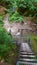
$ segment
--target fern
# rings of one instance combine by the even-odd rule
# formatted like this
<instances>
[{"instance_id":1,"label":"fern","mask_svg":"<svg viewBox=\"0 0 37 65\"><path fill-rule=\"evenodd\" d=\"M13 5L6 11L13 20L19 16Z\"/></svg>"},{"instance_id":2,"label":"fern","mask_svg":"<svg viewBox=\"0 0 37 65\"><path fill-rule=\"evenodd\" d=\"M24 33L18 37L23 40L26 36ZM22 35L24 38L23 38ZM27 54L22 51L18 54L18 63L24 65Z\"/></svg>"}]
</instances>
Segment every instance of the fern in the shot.
<instances>
[{"instance_id":1,"label":"fern","mask_svg":"<svg viewBox=\"0 0 37 65\"><path fill-rule=\"evenodd\" d=\"M14 21L19 22L23 21L23 18L25 17L21 16L17 11L15 13L10 15L9 20L9 21L14 22Z\"/></svg>"}]
</instances>

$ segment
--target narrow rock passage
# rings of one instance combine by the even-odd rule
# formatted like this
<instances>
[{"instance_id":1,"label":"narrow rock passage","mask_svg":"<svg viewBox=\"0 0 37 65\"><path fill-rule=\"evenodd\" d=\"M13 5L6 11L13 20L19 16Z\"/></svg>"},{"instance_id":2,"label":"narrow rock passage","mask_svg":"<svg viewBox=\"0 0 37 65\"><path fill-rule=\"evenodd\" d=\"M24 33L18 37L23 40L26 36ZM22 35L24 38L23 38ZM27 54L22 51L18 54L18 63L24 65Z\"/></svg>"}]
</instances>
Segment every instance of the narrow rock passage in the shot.
<instances>
[{"instance_id":1,"label":"narrow rock passage","mask_svg":"<svg viewBox=\"0 0 37 65\"><path fill-rule=\"evenodd\" d=\"M36 57L35 54L32 51L29 45L29 42L25 42L25 38L23 42L23 39L20 36L21 36L21 32L18 32L18 29L23 29L23 28L28 30L28 32L26 33L26 30L24 34L25 34L25 37L26 37L27 34L29 36L29 29L30 29L29 25L26 22L24 23L24 27L21 26L20 25L12 24L12 28L8 20L8 14L6 16L3 22L4 22L4 26L7 31L7 32L10 32L11 29L11 35L15 35L18 41L17 41L17 44L19 44L20 45L20 49L19 49L19 56L18 56L18 59L16 65L19 65L21 63L21 64L26 64L26 65L37 65L37 59L35 59ZM28 40L27 38L26 40ZM15 26L13 27L13 26ZM17 27L17 26L19 26ZM18 23L19 24L19 23ZM26 34L25 33L26 33ZM24 36L24 35L23 35Z\"/></svg>"}]
</instances>

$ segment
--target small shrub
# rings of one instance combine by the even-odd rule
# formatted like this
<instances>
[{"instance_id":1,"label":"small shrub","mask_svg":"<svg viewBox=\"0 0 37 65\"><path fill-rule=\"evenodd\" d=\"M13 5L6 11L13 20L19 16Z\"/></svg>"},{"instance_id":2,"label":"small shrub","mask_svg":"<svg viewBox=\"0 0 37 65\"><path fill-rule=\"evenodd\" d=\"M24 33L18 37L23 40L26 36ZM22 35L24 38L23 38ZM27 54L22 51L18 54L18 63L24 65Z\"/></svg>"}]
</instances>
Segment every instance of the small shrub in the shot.
<instances>
[{"instance_id":1,"label":"small shrub","mask_svg":"<svg viewBox=\"0 0 37 65\"><path fill-rule=\"evenodd\" d=\"M10 52L11 51L15 49L16 47L16 45L12 42L13 38L11 38L10 34L9 36L5 29L1 27L0 30L0 56L4 58L6 58Z\"/></svg>"},{"instance_id":2,"label":"small shrub","mask_svg":"<svg viewBox=\"0 0 37 65\"><path fill-rule=\"evenodd\" d=\"M18 22L22 22L23 20L23 16L21 16L18 12L14 12L16 13L10 15L9 20L9 21L14 22L14 21Z\"/></svg>"}]
</instances>

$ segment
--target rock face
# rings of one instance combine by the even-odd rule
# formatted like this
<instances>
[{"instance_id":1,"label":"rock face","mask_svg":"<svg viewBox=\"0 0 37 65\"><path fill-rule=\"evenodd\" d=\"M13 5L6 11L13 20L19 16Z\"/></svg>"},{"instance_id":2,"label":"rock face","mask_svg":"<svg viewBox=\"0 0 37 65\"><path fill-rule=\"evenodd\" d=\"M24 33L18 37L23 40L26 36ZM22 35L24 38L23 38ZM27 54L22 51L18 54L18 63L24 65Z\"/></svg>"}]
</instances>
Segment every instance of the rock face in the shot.
<instances>
[{"instance_id":1,"label":"rock face","mask_svg":"<svg viewBox=\"0 0 37 65\"><path fill-rule=\"evenodd\" d=\"M10 25L8 19L8 14L7 14L4 19L3 21L4 23L4 27L7 31L9 34L10 30Z\"/></svg>"},{"instance_id":2,"label":"rock face","mask_svg":"<svg viewBox=\"0 0 37 65\"><path fill-rule=\"evenodd\" d=\"M24 29L27 29L32 30L30 29L32 28L28 27L30 23L30 21L24 22L23 24L19 23L14 23L10 24L8 19L9 15L7 13L6 15L3 22L4 22L4 27L7 31L7 32L12 34L10 35L17 35L20 31L21 33L21 28L23 32Z\"/></svg>"}]
</instances>

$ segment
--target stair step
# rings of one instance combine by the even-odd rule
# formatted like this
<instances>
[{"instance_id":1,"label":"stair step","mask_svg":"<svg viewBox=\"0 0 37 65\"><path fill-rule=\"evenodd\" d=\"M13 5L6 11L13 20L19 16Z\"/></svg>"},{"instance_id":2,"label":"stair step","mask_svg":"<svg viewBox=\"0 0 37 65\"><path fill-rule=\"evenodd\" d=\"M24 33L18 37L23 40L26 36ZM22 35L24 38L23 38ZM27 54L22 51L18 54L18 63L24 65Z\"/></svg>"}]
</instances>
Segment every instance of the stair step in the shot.
<instances>
[{"instance_id":1,"label":"stair step","mask_svg":"<svg viewBox=\"0 0 37 65\"><path fill-rule=\"evenodd\" d=\"M36 55L33 53L29 53L25 52L21 52L18 54L27 55Z\"/></svg>"},{"instance_id":2,"label":"stair step","mask_svg":"<svg viewBox=\"0 0 37 65\"><path fill-rule=\"evenodd\" d=\"M19 55L19 57L26 58L35 58L37 56L33 55Z\"/></svg>"},{"instance_id":3,"label":"stair step","mask_svg":"<svg viewBox=\"0 0 37 65\"><path fill-rule=\"evenodd\" d=\"M28 62L37 63L37 60L35 59L28 59L24 58L26 59L23 58L18 60L21 61Z\"/></svg>"},{"instance_id":4,"label":"stair step","mask_svg":"<svg viewBox=\"0 0 37 65\"><path fill-rule=\"evenodd\" d=\"M28 51L23 50L20 50L20 52L26 52ZM32 53L32 51L29 52Z\"/></svg>"},{"instance_id":5,"label":"stair step","mask_svg":"<svg viewBox=\"0 0 37 65\"><path fill-rule=\"evenodd\" d=\"M37 65L37 63L25 62L26 61L22 62L24 61L19 61L18 60L17 65L21 64L24 65L22 64L31 65Z\"/></svg>"},{"instance_id":6,"label":"stair step","mask_svg":"<svg viewBox=\"0 0 37 65\"><path fill-rule=\"evenodd\" d=\"M18 51L21 52L32 53L34 52L23 51Z\"/></svg>"}]
</instances>

